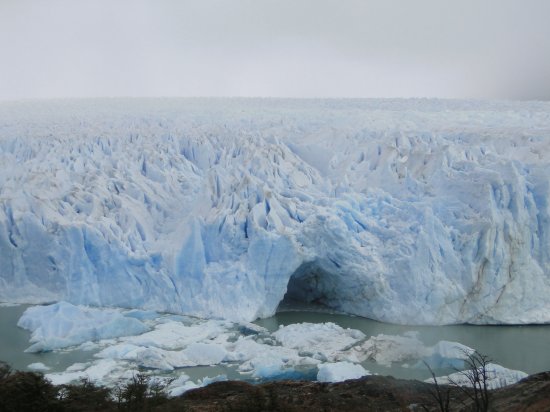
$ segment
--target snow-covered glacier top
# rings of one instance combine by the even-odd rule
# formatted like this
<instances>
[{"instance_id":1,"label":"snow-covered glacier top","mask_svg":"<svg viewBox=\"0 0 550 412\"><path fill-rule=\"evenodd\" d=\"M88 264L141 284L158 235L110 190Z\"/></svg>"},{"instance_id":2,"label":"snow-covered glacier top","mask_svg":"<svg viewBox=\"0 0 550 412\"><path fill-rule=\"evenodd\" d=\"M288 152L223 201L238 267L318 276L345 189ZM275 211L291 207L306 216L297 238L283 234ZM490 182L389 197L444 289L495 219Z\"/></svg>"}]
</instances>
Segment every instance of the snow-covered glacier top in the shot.
<instances>
[{"instance_id":1,"label":"snow-covered glacier top","mask_svg":"<svg viewBox=\"0 0 550 412\"><path fill-rule=\"evenodd\" d=\"M247 321L273 314L285 294L302 301L314 301L354 314L389 322L410 324L550 322L550 103L416 100L147 99L106 99L98 100L0 103L0 301L37 303L62 299L77 304L142 308Z\"/></svg>"}]
</instances>

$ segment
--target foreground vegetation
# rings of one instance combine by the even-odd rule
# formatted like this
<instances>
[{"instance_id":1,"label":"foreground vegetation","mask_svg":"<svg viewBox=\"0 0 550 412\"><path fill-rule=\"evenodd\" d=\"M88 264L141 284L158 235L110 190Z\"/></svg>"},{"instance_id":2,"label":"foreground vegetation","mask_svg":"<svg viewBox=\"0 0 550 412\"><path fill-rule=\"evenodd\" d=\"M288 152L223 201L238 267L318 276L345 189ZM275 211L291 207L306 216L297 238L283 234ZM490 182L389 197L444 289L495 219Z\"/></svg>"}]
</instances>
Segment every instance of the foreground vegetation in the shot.
<instances>
[{"instance_id":1,"label":"foreground vegetation","mask_svg":"<svg viewBox=\"0 0 550 412\"><path fill-rule=\"evenodd\" d=\"M130 381L110 389L97 386L86 380L76 385L53 386L42 374L30 372L13 372L7 365L0 363L0 412L53 411L210 411L347 411L485 411L550 411L550 372L533 375L514 385L488 392L471 389L379 376L369 376L359 379L336 383L297 381L274 382L254 385L240 381L216 382L206 387L188 391L178 398L168 398L164 393L163 388L143 375L137 375ZM483 382L483 376L471 375L474 382ZM485 395L490 395L485 403Z\"/></svg>"},{"instance_id":2,"label":"foreground vegetation","mask_svg":"<svg viewBox=\"0 0 550 412\"><path fill-rule=\"evenodd\" d=\"M5 363L0 363L0 412L25 411L42 411L46 412L69 411L147 411L154 410L166 403L168 399L163 390L163 386L154 382L150 382L147 376L139 374L135 376L128 382L117 386L111 389L94 385L93 383L85 379L78 384L73 384L54 386L41 373L14 371Z\"/></svg>"}]
</instances>

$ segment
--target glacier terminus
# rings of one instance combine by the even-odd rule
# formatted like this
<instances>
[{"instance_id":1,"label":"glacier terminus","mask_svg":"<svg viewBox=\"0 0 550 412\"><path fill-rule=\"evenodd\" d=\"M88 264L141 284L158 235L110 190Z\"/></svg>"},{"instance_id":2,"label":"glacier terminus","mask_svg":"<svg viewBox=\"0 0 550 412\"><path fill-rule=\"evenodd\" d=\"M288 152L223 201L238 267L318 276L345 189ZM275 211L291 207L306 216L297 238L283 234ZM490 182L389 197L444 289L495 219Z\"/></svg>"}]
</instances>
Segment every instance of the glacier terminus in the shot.
<instances>
[{"instance_id":1,"label":"glacier terminus","mask_svg":"<svg viewBox=\"0 0 550 412\"><path fill-rule=\"evenodd\" d=\"M211 318L247 321L272 315L285 296L304 302L316 302L347 313L398 324L517 324L550 322L550 103L458 100L218 99L104 99L0 102L0 301L30 303L65 301L73 304L148 309Z\"/></svg>"}]
</instances>

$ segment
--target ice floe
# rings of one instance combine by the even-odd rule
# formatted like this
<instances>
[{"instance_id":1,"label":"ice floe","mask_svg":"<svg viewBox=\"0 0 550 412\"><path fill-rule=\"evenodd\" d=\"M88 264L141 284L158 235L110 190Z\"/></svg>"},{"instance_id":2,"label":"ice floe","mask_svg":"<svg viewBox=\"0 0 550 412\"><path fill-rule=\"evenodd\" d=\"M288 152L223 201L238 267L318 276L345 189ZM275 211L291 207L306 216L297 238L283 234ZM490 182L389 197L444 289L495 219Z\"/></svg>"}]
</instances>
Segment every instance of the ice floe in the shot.
<instances>
[{"instance_id":1,"label":"ice floe","mask_svg":"<svg viewBox=\"0 0 550 412\"><path fill-rule=\"evenodd\" d=\"M324 361L328 360L332 361L343 351L354 345L359 341L366 337L361 331L353 329L345 329L333 323L329 322L327 323L302 323L289 325L280 327L273 335L282 346L297 350L303 356L307 356Z\"/></svg>"},{"instance_id":2,"label":"ice floe","mask_svg":"<svg viewBox=\"0 0 550 412\"><path fill-rule=\"evenodd\" d=\"M352 379L356 379L371 374L360 365L343 361L344 362L326 363L318 365L318 369L317 380L321 382L338 382Z\"/></svg>"},{"instance_id":3,"label":"ice floe","mask_svg":"<svg viewBox=\"0 0 550 412\"><path fill-rule=\"evenodd\" d=\"M486 374L486 383L488 389L496 389L516 383L528 376L527 374L521 371L509 369L497 364L492 363L488 363L485 368ZM473 385L469 377L473 376L471 371L465 370L467 371L460 371L449 375L436 378L438 384L449 384L461 386L467 386L472 387ZM426 382L434 383L433 379L429 379ZM481 374L481 369L479 369L477 373Z\"/></svg>"},{"instance_id":4,"label":"ice floe","mask_svg":"<svg viewBox=\"0 0 550 412\"><path fill-rule=\"evenodd\" d=\"M43 363L39 362L35 362L28 365L27 368L34 371L46 371L50 370L50 367L47 366Z\"/></svg>"},{"instance_id":5,"label":"ice floe","mask_svg":"<svg viewBox=\"0 0 550 412\"><path fill-rule=\"evenodd\" d=\"M255 324L230 322L223 320L206 320L165 314L130 311L122 309L79 307L63 302L51 305L27 308L18 324L33 331L31 338L36 350L90 351L89 361L74 363L63 371L48 369L43 363L32 363L28 368L46 372L46 377L56 384L64 384L87 379L101 385L116 385L141 373L155 379L164 379L167 383L166 391L173 396L206 384L214 379L226 379L227 375L219 372L227 371L232 377L254 381L265 381L283 379L315 379L325 382L334 382L368 375L369 365L387 367L395 364L424 369L428 366L434 370L454 368L459 370L467 366L464 362L475 350L457 342L440 341L433 345L426 345L418 332L412 331L399 335L379 334L371 337L361 331L342 327L332 322L316 323L297 323L281 326L272 332ZM522 372L509 370L490 364L491 380L496 385L508 384L524 376ZM201 366L206 367L205 371L217 369L212 378L202 377L190 379L189 371ZM112 335L113 324L119 326L118 332ZM458 382L461 376L450 376ZM437 378L443 382L447 378Z\"/></svg>"},{"instance_id":6,"label":"ice floe","mask_svg":"<svg viewBox=\"0 0 550 412\"><path fill-rule=\"evenodd\" d=\"M149 330L147 326L137 319L126 317L116 310L89 308L91 307L76 306L66 302L61 302L51 305L29 307L18 321L19 326L32 332L30 340L32 344L26 351L31 352L46 351L74 346L89 341L139 334Z\"/></svg>"}]
</instances>

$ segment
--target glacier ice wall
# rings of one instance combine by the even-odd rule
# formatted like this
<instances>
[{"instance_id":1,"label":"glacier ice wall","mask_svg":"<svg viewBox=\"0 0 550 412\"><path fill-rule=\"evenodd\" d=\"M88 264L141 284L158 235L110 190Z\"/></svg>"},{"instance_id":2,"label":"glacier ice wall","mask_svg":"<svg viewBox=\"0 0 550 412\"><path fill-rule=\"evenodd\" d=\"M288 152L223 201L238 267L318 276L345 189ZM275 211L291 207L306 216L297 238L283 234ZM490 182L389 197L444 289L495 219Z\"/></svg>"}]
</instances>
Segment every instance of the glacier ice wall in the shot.
<instances>
[{"instance_id":1,"label":"glacier ice wall","mask_svg":"<svg viewBox=\"0 0 550 412\"><path fill-rule=\"evenodd\" d=\"M102 100L0 103L0 301L36 303L60 300L89 305L135 307L213 317L247 320L272 315L285 294L378 320L409 324L550 322L550 103L534 103L416 100L108 99Z\"/></svg>"}]
</instances>

